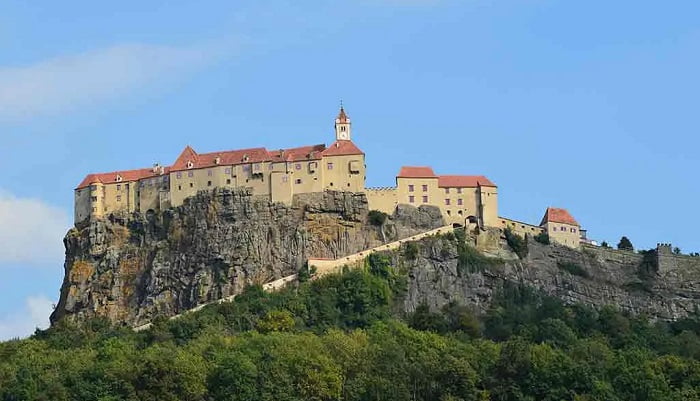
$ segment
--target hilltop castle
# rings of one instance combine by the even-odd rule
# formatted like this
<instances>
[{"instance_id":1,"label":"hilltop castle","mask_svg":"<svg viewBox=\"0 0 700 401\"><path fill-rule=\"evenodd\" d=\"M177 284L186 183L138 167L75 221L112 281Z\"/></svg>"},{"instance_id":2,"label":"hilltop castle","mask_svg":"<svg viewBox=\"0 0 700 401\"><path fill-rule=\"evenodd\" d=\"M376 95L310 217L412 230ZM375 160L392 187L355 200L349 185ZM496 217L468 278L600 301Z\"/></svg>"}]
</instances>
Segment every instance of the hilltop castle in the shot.
<instances>
[{"instance_id":1,"label":"hilltop castle","mask_svg":"<svg viewBox=\"0 0 700 401\"><path fill-rule=\"evenodd\" d=\"M117 211L138 212L158 211L181 205L185 199L202 190L217 188L249 187L255 195L269 196L271 202L291 203L295 194L319 192L330 190L366 193L370 208L392 214L398 204L438 206L447 222L460 225L475 223L482 227L508 228L519 234L533 236L546 232L553 242L576 248L585 240L585 232L565 209L548 208L540 224L536 226L498 216L498 187L484 175L436 175L431 167L403 166L396 178L396 186L383 188L365 188L366 172L365 155L352 141L351 121L342 106L335 122L335 141L328 147L322 144L275 150L255 148L207 153L198 153L188 145L171 166L161 166L157 164L150 168L87 175L75 190L75 222L103 217Z\"/></svg>"}]
</instances>

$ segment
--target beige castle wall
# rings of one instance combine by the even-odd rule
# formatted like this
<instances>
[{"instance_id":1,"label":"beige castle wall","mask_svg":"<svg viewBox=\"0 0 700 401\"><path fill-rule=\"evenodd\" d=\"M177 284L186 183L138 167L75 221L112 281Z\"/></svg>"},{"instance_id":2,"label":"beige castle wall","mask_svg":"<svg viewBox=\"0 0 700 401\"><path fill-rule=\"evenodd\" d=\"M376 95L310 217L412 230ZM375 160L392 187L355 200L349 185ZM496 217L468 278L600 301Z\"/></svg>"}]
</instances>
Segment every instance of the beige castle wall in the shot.
<instances>
[{"instance_id":1,"label":"beige castle wall","mask_svg":"<svg viewBox=\"0 0 700 401\"><path fill-rule=\"evenodd\" d=\"M101 211L103 215L112 212L119 212L123 211L130 212L135 211L136 205L135 188L136 182L115 182L115 183L102 184L102 194L103 198L102 205L103 209Z\"/></svg>"},{"instance_id":2,"label":"beige castle wall","mask_svg":"<svg viewBox=\"0 0 700 401\"><path fill-rule=\"evenodd\" d=\"M580 245L580 234L579 227L572 225L561 223L553 223L549 222L545 226L551 242L556 243L574 248L578 248Z\"/></svg>"},{"instance_id":3,"label":"beige castle wall","mask_svg":"<svg viewBox=\"0 0 700 401\"><path fill-rule=\"evenodd\" d=\"M366 170L364 155L349 155L345 156L326 156L320 161L319 166L322 176L323 184L322 189L357 192L363 192L365 188ZM351 171L351 164L356 167L356 172ZM329 168L329 163L332 163L332 168Z\"/></svg>"},{"instance_id":4,"label":"beige castle wall","mask_svg":"<svg viewBox=\"0 0 700 401\"><path fill-rule=\"evenodd\" d=\"M521 236L525 237L526 235L535 236L545 231L542 227L537 226L514 220L503 217L500 217L498 223L499 221L499 227L503 229L509 228L513 232Z\"/></svg>"},{"instance_id":5,"label":"beige castle wall","mask_svg":"<svg viewBox=\"0 0 700 401\"><path fill-rule=\"evenodd\" d=\"M377 210L386 213L390 215L393 214L398 203L398 193L396 188L367 188L365 191L368 202L368 206L370 210Z\"/></svg>"},{"instance_id":6,"label":"beige castle wall","mask_svg":"<svg viewBox=\"0 0 700 401\"><path fill-rule=\"evenodd\" d=\"M466 219L470 216L478 217L477 198L477 188L451 188L438 188L438 192L441 196L436 206L439 206L443 212L443 216L447 222L461 224L465 224Z\"/></svg>"},{"instance_id":7,"label":"beige castle wall","mask_svg":"<svg viewBox=\"0 0 700 401\"><path fill-rule=\"evenodd\" d=\"M323 191L323 176L321 170L322 160L314 160L312 161L305 161L291 162L287 163L287 170L291 181L292 193L310 193Z\"/></svg>"},{"instance_id":8,"label":"beige castle wall","mask_svg":"<svg viewBox=\"0 0 700 401\"><path fill-rule=\"evenodd\" d=\"M137 211L144 212L151 210L157 211L161 209L161 198L163 193L169 193L170 189L169 179L170 180L169 175L162 175L149 178L143 179L138 182L138 195L135 199Z\"/></svg>"},{"instance_id":9,"label":"beige castle wall","mask_svg":"<svg viewBox=\"0 0 700 401\"><path fill-rule=\"evenodd\" d=\"M407 178L397 177L397 185L398 203L408 204L416 206L423 205L421 204L440 206L436 201L439 197L438 178ZM410 191L410 186L413 185L413 191ZM412 202L410 196L414 196L413 201ZM422 198L427 195L427 199Z\"/></svg>"},{"instance_id":10,"label":"beige castle wall","mask_svg":"<svg viewBox=\"0 0 700 401\"><path fill-rule=\"evenodd\" d=\"M270 174L271 188L271 202L280 202L291 205L293 196L291 176L284 171L274 171Z\"/></svg>"},{"instance_id":11,"label":"beige castle wall","mask_svg":"<svg viewBox=\"0 0 700 401\"><path fill-rule=\"evenodd\" d=\"M499 224L498 219L498 193L496 187L488 187L482 186L480 189L480 200L483 216L483 225L490 227L498 227Z\"/></svg>"}]
</instances>

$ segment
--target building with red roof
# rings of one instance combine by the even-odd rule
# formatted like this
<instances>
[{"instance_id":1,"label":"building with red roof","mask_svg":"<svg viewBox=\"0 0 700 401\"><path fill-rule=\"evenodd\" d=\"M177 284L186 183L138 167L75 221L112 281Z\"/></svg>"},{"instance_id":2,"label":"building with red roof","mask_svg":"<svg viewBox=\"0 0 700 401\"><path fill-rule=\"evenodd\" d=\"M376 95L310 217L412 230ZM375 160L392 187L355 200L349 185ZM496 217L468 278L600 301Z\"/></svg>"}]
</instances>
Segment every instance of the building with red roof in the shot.
<instances>
[{"instance_id":1,"label":"building with red roof","mask_svg":"<svg viewBox=\"0 0 700 401\"><path fill-rule=\"evenodd\" d=\"M264 147L203 153L199 153L190 146L186 146L170 166L101 173L89 173L75 189L75 222L94 217L100 217L113 212L143 212L177 206L199 191L222 187L226 188L249 187L255 195L269 196L272 202L291 203L293 196L297 194L335 190L364 192L365 174L364 152L351 139L351 120L342 106L335 120L335 141L329 147L319 144L270 151Z\"/></svg>"},{"instance_id":2,"label":"building with red roof","mask_svg":"<svg viewBox=\"0 0 700 401\"><path fill-rule=\"evenodd\" d=\"M441 211L445 220L451 224L465 225L469 221L475 221L484 226L494 226L498 224L498 199L497 186L483 175L437 175L430 166L402 166L396 177L396 187L390 188L371 188L366 191L371 208L388 213L392 213L397 204L407 204L416 206L429 205L438 207Z\"/></svg>"}]
</instances>

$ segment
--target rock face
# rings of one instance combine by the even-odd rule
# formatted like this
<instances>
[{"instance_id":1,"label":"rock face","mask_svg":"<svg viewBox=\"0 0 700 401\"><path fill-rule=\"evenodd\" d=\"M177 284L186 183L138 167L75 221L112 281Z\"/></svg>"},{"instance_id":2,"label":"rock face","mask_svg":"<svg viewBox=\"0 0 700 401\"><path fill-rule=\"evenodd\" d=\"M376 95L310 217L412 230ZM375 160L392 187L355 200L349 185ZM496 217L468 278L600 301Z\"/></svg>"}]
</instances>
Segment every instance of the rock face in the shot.
<instances>
[{"instance_id":1,"label":"rock face","mask_svg":"<svg viewBox=\"0 0 700 401\"><path fill-rule=\"evenodd\" d=\"M81 320L98 316L131 326L137 326L148 322L158 315L171 316L201 304L239 293L245 286L255 283L260 284L296 273L308 258L336 258L444 225L438 209L433 207L403 207L379 229L367 223L368 208L365 195L341 192L329 192L296 196L291 207L269 202L268 197L255 197L245 189L232 190L218 189L210 192L204 191L189 199L180 207L149 215L114 215L71 229L64 239L66 250L65 273L58 306L51 317L52 324L62 318Z\"/></svg>"},{"instance_id":2,"label":"rock face","mask_svg":"<svg viewBox=\"0 0 700 401\"><path fill-rule=\"evenodd\" d=\"M249 284L260 284L296 273L308 258L337 258L442 226L444 222L437 207L400 206L381 228L369 224L366 197L362 194L331 192L296 196L291 207L269 202L268 198L252 196L247 190L219 190L200 193L177 208L150 215L115 215L74 228L65 237L66 254L65 273L59 304L51 317L52 323L64 318L80 321L93 317L105 317L115 323L137 326L150 322L155 316L171 316L205 303L239 293ZM467 268L460 261L457 240L442 236L420 240L418 256L408 261L401 250L388 253L396 266L403 267L410 277L402 309L410 312L423 302L436 309L453 300L484 310L505 282L527 284L569 302L580 302L595 306L614 305L636 314L643 313L657 319L676 319L695 312L700 300L700 257L674 255L667 244L645 255L588 246L579 251L559 246L544 246L529 240L527 257L520 260L504 243L497 229L466 238L500 261Z\"/></svg>"},{"instance_id":3,"label":"rock face","mask_svg":"<svg viewBox=\"0 0 700 401\"><path fill-rule=\"evenodd\" d=\"M404 310L411 311L424 302L434 310L453 300L471 305L482 311L487 307L495 293L507 282L519 283L536 288L570 303L578 302L594 306L614 305L633 314L645 314L654 319L674 320L695 312L700 304L700 258L674 255L661 249L645 255L596 247L585 247L580 251L561 246L543 246L531 240L528 245L528 256L521 260L513 254L505 255L503 250L508 248L504 243L497 253L504 261L477 272L471 272L459 267L458 254L455 243L441 238L430 238L422 241L419 256L414 260L405 260L399 252L393 255L394 263L406 266L409 272L409 286L404 302Z\"/></svg>"}]
</instances>

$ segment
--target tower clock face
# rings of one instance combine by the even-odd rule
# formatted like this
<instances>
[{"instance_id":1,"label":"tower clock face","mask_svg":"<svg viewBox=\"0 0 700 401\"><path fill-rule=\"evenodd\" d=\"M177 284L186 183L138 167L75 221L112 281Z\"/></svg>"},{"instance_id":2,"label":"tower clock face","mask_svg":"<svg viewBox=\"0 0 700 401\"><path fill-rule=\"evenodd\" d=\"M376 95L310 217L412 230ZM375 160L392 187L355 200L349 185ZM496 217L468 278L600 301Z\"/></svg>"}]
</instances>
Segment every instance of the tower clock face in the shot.
<instances>
[{"instance_id":1,"label":"tower clock face","mask_svg":"<svg viewBox=\"0 0 700 401\"><path fill-rule=\"evenodd\" d=\"M338 137L341 139L347 139L347 132L344 132L340 131Z\"/></svg>"}]
</instances>

